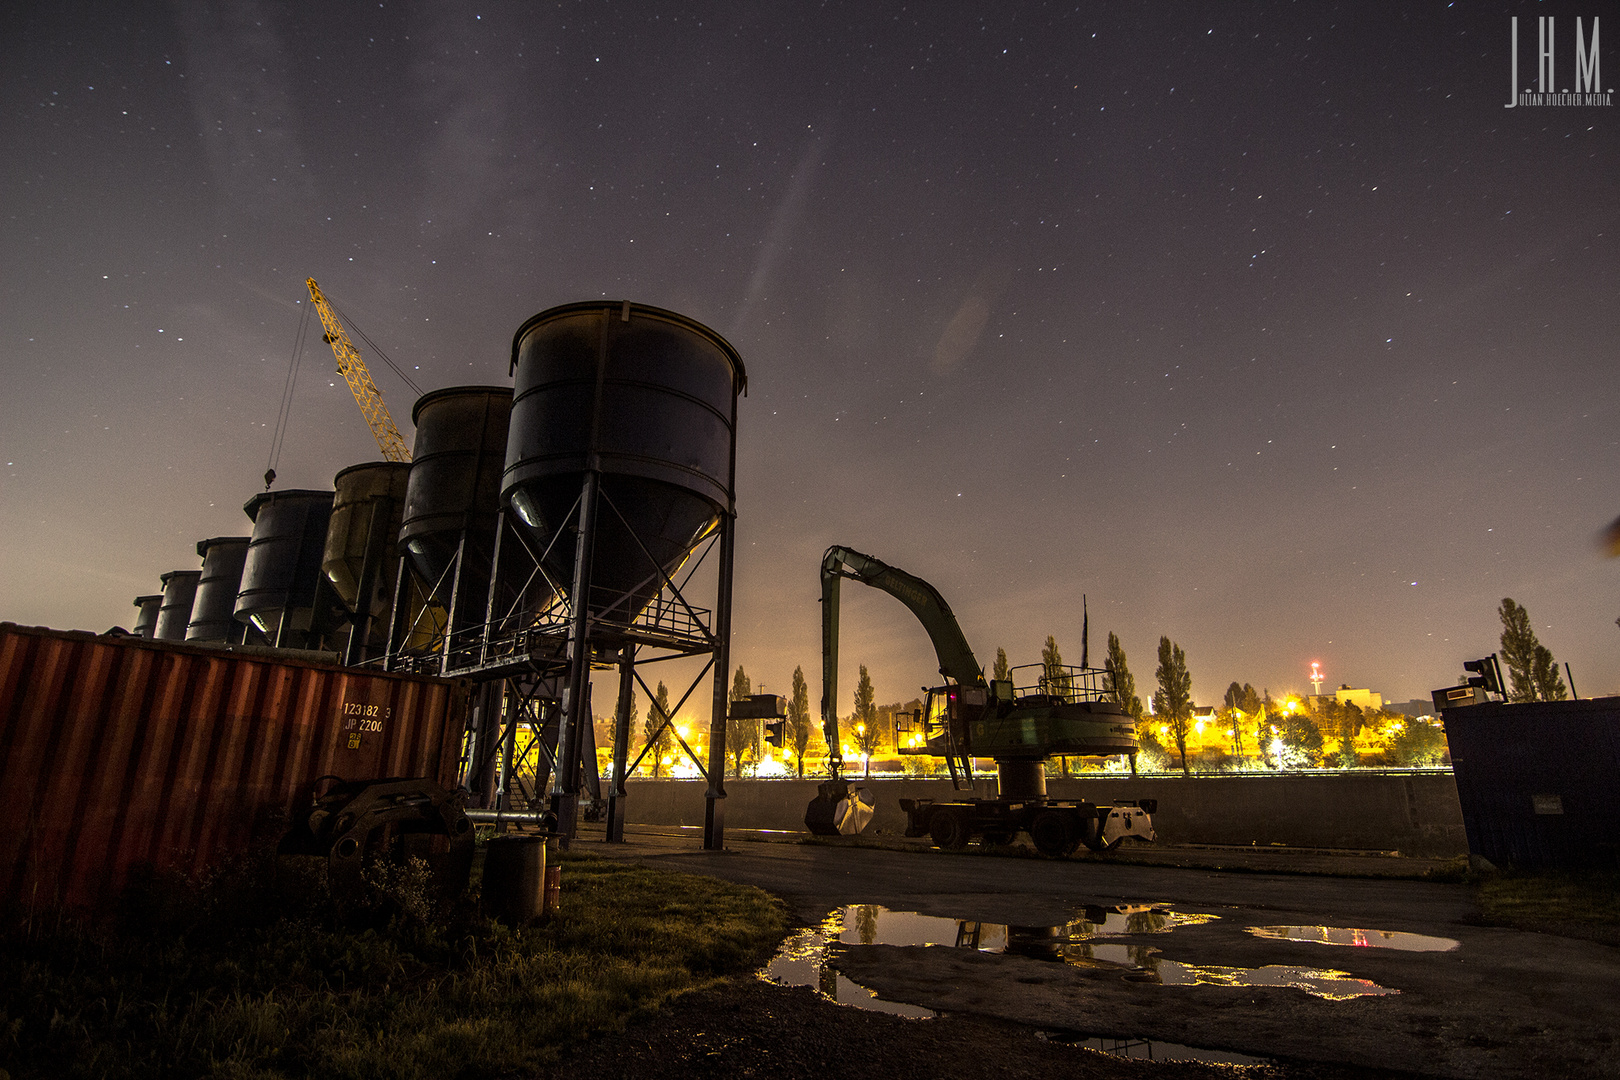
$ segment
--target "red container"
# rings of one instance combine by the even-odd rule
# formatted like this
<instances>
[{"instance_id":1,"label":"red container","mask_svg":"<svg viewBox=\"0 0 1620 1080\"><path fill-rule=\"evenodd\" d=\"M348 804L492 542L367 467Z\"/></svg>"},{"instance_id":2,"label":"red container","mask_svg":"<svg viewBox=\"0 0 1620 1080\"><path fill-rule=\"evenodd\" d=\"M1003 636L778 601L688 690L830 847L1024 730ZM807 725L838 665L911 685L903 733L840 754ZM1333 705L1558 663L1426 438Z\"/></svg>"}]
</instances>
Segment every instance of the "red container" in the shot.
<instances>
[{"instance_id":1,"label":"red container","mask_svg":"<svg viewBox=\"0 0 1620 1080\"><path fill-rule=\"evenodd\" d=\"M137 865L192 873L280 834L291 811L309 804L319 778L427 777L450 789L456 786L467 693L461 682L348 668L267 654L0 624L0 904L63 905L95 912L109 909Z\"/></svg>"}]
</instances>

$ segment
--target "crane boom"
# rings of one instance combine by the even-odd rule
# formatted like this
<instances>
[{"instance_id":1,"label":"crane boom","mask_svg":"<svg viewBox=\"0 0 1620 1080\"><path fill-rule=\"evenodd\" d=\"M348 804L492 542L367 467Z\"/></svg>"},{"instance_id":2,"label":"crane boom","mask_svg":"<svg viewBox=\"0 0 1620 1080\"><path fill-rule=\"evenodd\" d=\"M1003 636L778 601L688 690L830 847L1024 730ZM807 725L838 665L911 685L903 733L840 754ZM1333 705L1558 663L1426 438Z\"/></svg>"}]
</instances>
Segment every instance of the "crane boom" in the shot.
<instances>
[{"instance_id":1,"label":"crane boom","mask_svg":"<svg viewBox=\"0 0 1620 1080\"><path fill-rule=\"evenodd\" d=\"M835 544L825 552L821 570L823 646L823 688L821 704L824 734L828 742L830 767L836 776L842 764L836 707L839 622L840 584L843 577L854 579L892 595L906 605L921 622L936 651L940 674L968 687L985 688L983 673L948 603L930 583L868 555Z\"/></svg>"},{"instance_id":2,"label":"crane boom","mask_svg":"<svg viewBox=\"0 0 1620 1080\"><path fill-rule=\"evenodd\" d=\"M306 282L312 301L320 315L325 330L324 339L331 345L337 364L337 370L345 379L385 459L394 462L410 462L411 454L365 364L315 280L311 277Z\"/></svg>"}]
</instances>

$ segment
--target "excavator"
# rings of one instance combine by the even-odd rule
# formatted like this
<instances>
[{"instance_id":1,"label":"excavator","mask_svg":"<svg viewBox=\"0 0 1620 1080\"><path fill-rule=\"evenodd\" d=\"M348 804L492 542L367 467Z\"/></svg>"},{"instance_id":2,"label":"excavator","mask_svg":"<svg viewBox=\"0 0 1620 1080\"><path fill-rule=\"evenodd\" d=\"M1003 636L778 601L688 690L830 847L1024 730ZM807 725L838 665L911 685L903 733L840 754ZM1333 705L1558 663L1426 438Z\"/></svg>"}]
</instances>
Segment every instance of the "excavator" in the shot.
<instances>
[{"instance_id":1,"label":"excavator","mask_svg":"<svg viewBox=\"0 0 1620 1080\"><path fill-rule=\"evenodd\" d=\"M1134 718L1120 706L1107 670L1040 664L1012 668L1013 678L987 680L946 600L929 582L845 546L828 548L821 565L823 650L821 711L831 776L807 809L806 825L814 834L831 835L856 831L864 793L841 776L843 763L836 705L840 585L845 577L876 588L900 600L918 618L933 644L945 685L923 688L927 702L898 732L901 753L944 757L956 791L973 787L973 758L991 758L996 763L998 783L995 798L901 799L909 837L928 836L939 849L959 850L976 838L985 846L1005 845L1026 831L1039 852L1053 857L1071 854L1082 844L1095 851L1108 850L1127 838L1152 841L1155 799L1106 805L1050 799L1046 790L1045 761L1054 756L1130 756L1133 765L1138 746ZM1030 683L1020 688L1020 671Z\"/></svg>"}]
</instances>

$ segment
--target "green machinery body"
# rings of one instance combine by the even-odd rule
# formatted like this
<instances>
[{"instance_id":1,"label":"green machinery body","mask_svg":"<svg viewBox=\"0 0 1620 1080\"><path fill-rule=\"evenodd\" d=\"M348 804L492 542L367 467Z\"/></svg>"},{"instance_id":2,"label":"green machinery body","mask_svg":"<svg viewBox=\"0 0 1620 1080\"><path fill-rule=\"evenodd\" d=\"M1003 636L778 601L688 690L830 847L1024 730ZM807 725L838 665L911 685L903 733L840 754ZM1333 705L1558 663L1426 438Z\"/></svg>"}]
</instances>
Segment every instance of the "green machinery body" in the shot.
<instances>
[{"instance_id":1,"label":"green machinery body","mask_svg":"<svg viewBox=\"0 0 1620 1080\"><path fill-rule=\"evenodd\" d=\"M1059 803L1047 797L1043 762L1054 756L1129 756L1133 765L1138 748L1135 721L1118 703L1108 671L1081 667L1028 665L1012 669L1013 679L987 681L946 600L929 582L852 549L833 545L822 561L823 688L821 710L833 778L811 806L805 821L817 833L830 812L818 804L846 796L836 707L840 584L847 577L896 596L919 619L934 646L945 685L926 689L927 705L897 731L899 753L944 757L956 788L973 781L972 759L991 757L997 764L999 787L997 798L953 801L901 800L909 818L908 836L932 835L941 847L961 847L976 835L988 842L1005 842L1021 829L1029 832L1042 852L1062 855L1082 842L1096 849L1110 847L1125 835L1151 840L1151 801L1103 806L1080 802Z\"/></svg>"}]
</instances>

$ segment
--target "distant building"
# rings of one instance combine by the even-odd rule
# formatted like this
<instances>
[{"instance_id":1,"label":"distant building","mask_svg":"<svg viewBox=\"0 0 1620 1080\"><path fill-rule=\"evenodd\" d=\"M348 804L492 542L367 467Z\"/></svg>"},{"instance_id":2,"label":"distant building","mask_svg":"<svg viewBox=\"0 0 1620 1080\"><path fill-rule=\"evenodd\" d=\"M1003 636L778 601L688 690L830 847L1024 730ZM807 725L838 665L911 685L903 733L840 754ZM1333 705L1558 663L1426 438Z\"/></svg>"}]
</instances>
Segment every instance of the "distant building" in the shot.
<instances>
[{"instance_id":1,"label":"distant building","mask_svg":"<svg viewBox=\"0 0 1620 1080\"><path fill-rule=\"evenodd\" d=\"M1364 712L1371 710L1379 710L1385 707L1381 694L1364 688L1353 688L1346 684L1342 684L1332 697L1325 695L1311 695L1308 699L1310 709L1320 712L1325 704L1330 701L1335 701L1340 704L1354 704Z\"/></svg>"},{"instance_id":2,"label":"distant building","mask_svg":"<svg viewBox=\"0 0 1620 1080\"><path fill-rule=\"evenodd\" d=\"M1432 700L1428 698L1421 699L1412 699L1406 702L1389 702L1384 705L1385 711L1399 713L1412 718L1431 715L1435 712Z\"/></svg>"}]
</instances>

